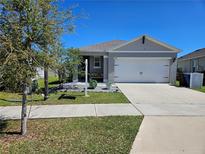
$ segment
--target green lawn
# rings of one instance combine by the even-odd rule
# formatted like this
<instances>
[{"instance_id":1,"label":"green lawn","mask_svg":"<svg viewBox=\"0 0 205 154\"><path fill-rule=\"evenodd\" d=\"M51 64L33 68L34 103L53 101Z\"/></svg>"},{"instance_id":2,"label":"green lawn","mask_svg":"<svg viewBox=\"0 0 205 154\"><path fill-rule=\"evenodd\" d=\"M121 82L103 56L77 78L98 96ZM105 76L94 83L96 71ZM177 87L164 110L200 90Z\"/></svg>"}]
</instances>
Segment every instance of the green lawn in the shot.
<instances>
[{"instance_id":1,"label":"green lawn","mask_svg":"<svg viewBox=\"0 0 205 154\"><path fill-rule=\"evenodd\" d=\"M129 103L129 101L123 94L118 92L114 93L93 92L89 92L89 97L85 97L83 92L57 92L59 93L54 93L49 95L49 99L45 101L43 101L43 96L39 95L34 95L33 98L33 102L29 101L28 105L29 104L36 105L45 105L64 104L98 104L117 103ZM0 92L0 106L4 106L21 105L21 95L14 93ZM77 96L75 100L69 99L64 99L58 100L61 94L68 94L73 96ZM31 100L31 96L28 96L28 100ZM15 102L14 100L19 100L19 102Z\"/></svg>"},{"instance_id":2,"label":"green lawn","mask_svg":"<svg viewBox=\"0 0 205 154\"><path fill-rule=\"evenodd\" d=\"M176 85L174 86L179 87L180 87L180 81L176 81Z\"/></svg>"},{"instance_id":3,"label":"green lawn","mask_svg":"<svg viewBox=\"0 0 205 154\"><path fill-rule=\"evenodd\" d=\"M98 118L94 117L90 118L68 118L60 119L28 120L28 133L24 138L17 134L12 134L12 132L18 131L20 123L19 121L9 121L5 123L6 128L2 128L0 135L0 153L14 153L18 154L37 153L94 153L107 153L128 154L130 150L135 137L138 131L143 118L142 116L134 117L136 116L126 116L122 117L106 117Z\"/></svg>"},{"instance_id":4,"label":"green lawn","mask_svg":"<svg viewBox=\"0 0 205 154\"><path fill-rule=\"evenodd\" d=\"M49 88L51 88L56 86L59 84L53 84L53 83L58 81L58 77L56 76L49 76L48 80L49 84L48 83ZM41 78L39 79L38 80L38 84L39 88L44 88L44 80L45 79Z\"/></svg>"},{"instance_id":5,"label":"green lawn","mask_svg":"<svg viewBox=\"0 0 205 154\"><path fill-rule=\"evenodd\" d=\"M195 89L201 92L204 92L205 94L205 86L201 87L203 88L197 89Z\"/></svg>"},{"instance_id":6,"label":"green lawn","mask_svg":"<svg viewBox=\"0 0 205 154\"><path fill-rule=\"evenodd\" d=\"M205 86L202 86L204 87L197 89L193 89L201 92L204 92L205 94ZM179 87L180 86L180 82L178 81L176 81L176 86Z\"/></svg>"}]
</instances>

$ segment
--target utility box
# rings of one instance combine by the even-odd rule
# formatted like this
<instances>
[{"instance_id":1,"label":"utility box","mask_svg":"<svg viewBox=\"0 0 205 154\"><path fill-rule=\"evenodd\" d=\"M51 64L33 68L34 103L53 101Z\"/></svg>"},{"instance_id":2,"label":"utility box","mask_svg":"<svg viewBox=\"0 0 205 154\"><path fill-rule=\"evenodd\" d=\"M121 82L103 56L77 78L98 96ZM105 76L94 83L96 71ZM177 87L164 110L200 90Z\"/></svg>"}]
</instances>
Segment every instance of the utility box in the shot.
<instances>
[{"instance_id":1,"label":"utility box","mask_svg":"<svg viewBox=\"0 0 205 154\"><path fill-rule=\"evenodd\" d=\"M196 89L197 88L201 88L203 85L203 77L204 77L203 73L190 73L190 88Z\"/></svg>"}]
</instances>

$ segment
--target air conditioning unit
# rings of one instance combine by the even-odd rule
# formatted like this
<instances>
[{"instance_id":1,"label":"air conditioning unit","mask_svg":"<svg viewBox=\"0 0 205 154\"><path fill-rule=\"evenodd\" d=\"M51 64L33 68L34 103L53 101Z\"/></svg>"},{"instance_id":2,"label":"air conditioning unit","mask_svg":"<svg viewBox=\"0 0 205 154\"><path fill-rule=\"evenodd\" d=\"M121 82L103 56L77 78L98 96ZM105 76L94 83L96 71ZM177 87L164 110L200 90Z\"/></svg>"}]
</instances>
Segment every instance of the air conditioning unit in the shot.
<instances>
[{"instance_id":1,"label":"air conditioning unit","mask_svg":"<svg viewBox=\"0 0 205 154\"><path fill-rule=\"evenodd\" d=\"M190 88L196 89L197 88L201 88L203 85L203 79L204 75L201 73L190 73Z\"/></svg>"}]
</instances>

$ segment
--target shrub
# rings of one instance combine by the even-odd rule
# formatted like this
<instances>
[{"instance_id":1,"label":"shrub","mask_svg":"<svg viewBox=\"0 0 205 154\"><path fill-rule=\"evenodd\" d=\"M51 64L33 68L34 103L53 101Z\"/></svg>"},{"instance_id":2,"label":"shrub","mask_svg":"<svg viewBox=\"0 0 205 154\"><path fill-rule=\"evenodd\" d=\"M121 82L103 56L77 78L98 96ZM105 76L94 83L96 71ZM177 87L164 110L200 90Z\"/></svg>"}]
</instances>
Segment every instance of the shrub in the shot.
<instances>
[{"instance_id":1,"label":"shrub","mask_svg":"<svg viewBox=\"0 0 205 154\"><path fill-rule=\"evenodd\" d=\"M90 90L91 89L95 89L97 86L97 81L95 80L90 80L89 85Z\"/></svg>"}]
</instances>

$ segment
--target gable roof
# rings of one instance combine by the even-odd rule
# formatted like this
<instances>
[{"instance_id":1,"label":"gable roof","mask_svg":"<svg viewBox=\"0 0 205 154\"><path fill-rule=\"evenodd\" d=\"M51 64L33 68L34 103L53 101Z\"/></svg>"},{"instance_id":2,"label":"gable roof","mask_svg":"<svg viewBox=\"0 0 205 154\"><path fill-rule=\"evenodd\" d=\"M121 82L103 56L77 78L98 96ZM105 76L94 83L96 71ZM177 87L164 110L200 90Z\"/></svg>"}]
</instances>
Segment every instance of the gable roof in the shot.
<instances>
[{"instance_id":1,"label":"gable roof","mask_svg":"<svg viewBox=\"0 0 205 154\"><path fill-rule=\"evenodd\" d=\"M119 45L124 43L128 41L122 40L111 40L113 41L109 41L96 44L83 47L80 48L81 53L82 52L84 51L91 52L102 52L107 51L117 46L119 46Z\"/></svg>"},{"instance_id":2,"label":"gable roof","mask_svg":"<svg viewBox=\"0 0 205 154\"><path fill-rule=\"evenodd\" d=\"M141 39L146 39L154 43L158 44L158 45L168 49L169 51L180 52L180 49L177 48L167 44L163 42L157 40L147 35L142 35L130 41L124 43L112 48L111 50L114 51L112 50L116 50L118 49L128 45L132 43L140 40Z\"/></svg>"},{"instance_id":3,"label":"gable roof","mask_svg":"<svg viewBox=\"0 0 205 154\"><path fill-rule=\"evenodd\" d=\"M205 48L201 48L203 49L199 49L194 51L193 52L183 56L177 59L181 60L185 60L192 59L196 58L205 57Z\"/></svg>"}]
</instances>

